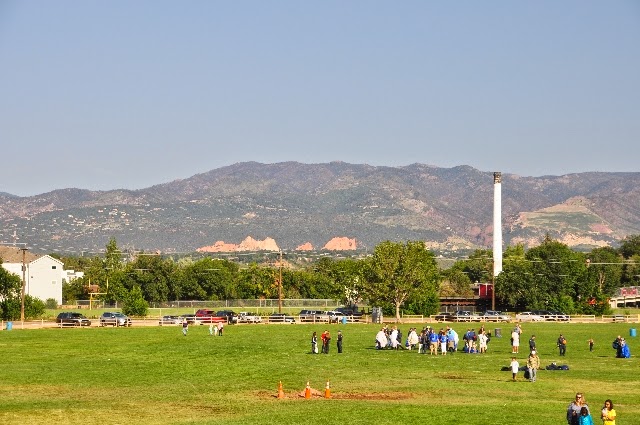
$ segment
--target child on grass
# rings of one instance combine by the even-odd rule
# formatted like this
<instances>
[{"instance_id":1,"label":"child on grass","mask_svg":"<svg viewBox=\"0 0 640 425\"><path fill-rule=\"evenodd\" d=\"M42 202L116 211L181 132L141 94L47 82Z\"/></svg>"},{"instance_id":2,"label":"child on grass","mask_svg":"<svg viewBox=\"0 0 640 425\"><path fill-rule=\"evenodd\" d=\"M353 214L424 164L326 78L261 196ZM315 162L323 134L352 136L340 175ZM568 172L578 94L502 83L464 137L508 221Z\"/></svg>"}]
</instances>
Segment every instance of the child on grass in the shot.
<instances>
[{"instance_id":1,"label":"child on grass","mask_svg":"<svg viewBox=\"0 0 640 425\"><path fill-rule=\"evenodd\" d=\"M578 424L581 425L594 425L592 418L587 407L583 406L581 409L579 418L578 419Z\"/></svg>"},{"instance_id":2,"label":"child on grass","mask_svg":"<svg viewBox=\"0 0 640 425\"><path fill-rule=\"evenodd\" d=\"M517 371L518 373L519 368L519 364L515 357L512 357L510 365L512 373L512 380L515 381L516 381Z\"/></svg>"}]
</instances>

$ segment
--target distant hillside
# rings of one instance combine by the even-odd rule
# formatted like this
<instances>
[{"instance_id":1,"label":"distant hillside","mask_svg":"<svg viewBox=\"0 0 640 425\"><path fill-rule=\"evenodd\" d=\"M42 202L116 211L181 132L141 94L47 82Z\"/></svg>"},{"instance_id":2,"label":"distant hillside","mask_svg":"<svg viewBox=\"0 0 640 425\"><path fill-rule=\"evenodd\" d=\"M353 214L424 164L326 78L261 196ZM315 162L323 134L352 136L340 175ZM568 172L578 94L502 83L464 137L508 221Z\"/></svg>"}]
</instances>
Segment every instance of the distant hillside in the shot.
<instances>
[{"instance_id":1,"label":"distant hillside","mask_svg":"<svg viewBox=\"0 0 640 425\"><path fill-rule=\"evenodd\" d=\"M101 251L111 237L115 237L119 245L149 251L188 252L220 242L238 244L249 236L257 240L273 238L281 249L290 250L308 243L315 249L320 249L335 236L355 239L359 248L372 248L383 240L424 240L441 249L490 247L492 243L493 175L467 166L441 168L420 164L398 167L382 167L334 162L326 164L304 164L293 162L270 164L247 162L217 169L185 179L138 190L91 191L78 189L63 189L31 197L0 194L0 242L11 242L14 233L34 251L47 252ZM526 177L502 174L503 235L506 243L537 244L546 233L572 246L589 247L611 244L630 234L640 234L640 173L582 173L560 176Z\"/></svg>"}]
</instances>

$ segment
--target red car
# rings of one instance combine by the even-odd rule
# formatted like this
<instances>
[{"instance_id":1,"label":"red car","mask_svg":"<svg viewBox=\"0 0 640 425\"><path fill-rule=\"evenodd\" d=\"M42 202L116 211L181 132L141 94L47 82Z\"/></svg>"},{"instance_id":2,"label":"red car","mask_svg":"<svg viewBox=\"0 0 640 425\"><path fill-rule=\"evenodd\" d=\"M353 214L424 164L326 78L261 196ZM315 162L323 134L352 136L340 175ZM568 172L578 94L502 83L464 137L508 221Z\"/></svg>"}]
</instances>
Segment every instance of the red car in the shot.
<instances>
[{"instance_id":1,"label":"red car","mask_svg":"<svg viewBox=\"0 0 640 425\"><path fill-rule=\"evenodd\" d=\"M226 317L222 317L216 316L216 312L214 310L202 309L197 310L195 315L196 319L199 323L217 323L219 322L226 323L227 321Z\"/></svg>"}]
</instances>

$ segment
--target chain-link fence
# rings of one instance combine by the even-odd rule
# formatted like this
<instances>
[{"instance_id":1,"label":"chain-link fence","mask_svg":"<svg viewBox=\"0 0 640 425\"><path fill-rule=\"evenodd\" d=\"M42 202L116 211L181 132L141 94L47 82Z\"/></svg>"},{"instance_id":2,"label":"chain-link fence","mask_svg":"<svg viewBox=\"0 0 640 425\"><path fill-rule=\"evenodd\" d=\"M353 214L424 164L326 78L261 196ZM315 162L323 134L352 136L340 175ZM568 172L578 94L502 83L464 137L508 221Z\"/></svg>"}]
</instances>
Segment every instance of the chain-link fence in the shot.
<instances>
[{"instance_id":1,"label":"chain-link fence","mask_svg":"<svg viewBox=\"0 0 640 425\"><path fill-rule=\"evenodd\" d=\"M171 301L159 303L149 303L149 307L154 309L163 308L192 308L197 309L201 308L218 309L268 309L273 308L277 309L279 305L279 299L238 299L234 300L219 300L197 301ZM333 299L282 299L282 306L285 308L315 308L325 310L331 310L342 305L341 303ZM76 303L78 307L98 309L103 308L114 308L116 309L122 307L116 303L106 303L100 300L78 300Z\"/></svg>"}]
</instances>

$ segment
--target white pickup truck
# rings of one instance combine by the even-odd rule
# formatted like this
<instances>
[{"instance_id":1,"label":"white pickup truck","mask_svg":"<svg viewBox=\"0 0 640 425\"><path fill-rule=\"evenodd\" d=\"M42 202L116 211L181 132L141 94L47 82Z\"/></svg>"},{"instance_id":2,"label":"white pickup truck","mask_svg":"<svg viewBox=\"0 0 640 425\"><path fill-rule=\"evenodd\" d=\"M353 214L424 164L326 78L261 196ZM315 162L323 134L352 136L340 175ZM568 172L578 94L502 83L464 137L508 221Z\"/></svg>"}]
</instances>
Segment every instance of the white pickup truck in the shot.
<instances>
[{"instance_id":1,"label":"white pickup truck","mask_svg":"<svg viewBox=\"0 0 640 425\"><path fill-rule=\"evenodd\" d=\"M237 323L260 323L262 322L262 318L256 313L244 312L240 312L237 318Z\"/></svg>"}]
</instances>

